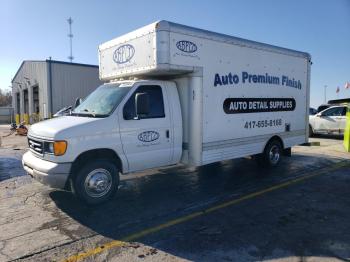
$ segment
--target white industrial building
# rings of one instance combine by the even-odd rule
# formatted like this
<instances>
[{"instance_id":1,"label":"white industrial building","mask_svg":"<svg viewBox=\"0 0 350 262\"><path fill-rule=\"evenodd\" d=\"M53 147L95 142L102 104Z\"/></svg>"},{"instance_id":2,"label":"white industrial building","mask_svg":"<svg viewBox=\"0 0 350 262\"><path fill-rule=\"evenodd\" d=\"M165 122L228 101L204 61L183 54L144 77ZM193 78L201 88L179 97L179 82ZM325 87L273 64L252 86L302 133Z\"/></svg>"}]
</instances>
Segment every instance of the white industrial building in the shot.
<instances>
[{"instance_id":1,"label":"white industrial building","mask_svg":"<svg viewBox=\"0 0 350 262\"><path fill-rule=\"evenodd\" d=\"M102 83L99 79L99 73L98 66L94 65L71 63L52 60L36 61L28 60L23 61L12 81L12 104L16 118L16 122L23 121L30 123L36 122L37 120L50 118L55 113L63 107L73 105L77 97L84 98Z\"/></svg>"}]
</instances>

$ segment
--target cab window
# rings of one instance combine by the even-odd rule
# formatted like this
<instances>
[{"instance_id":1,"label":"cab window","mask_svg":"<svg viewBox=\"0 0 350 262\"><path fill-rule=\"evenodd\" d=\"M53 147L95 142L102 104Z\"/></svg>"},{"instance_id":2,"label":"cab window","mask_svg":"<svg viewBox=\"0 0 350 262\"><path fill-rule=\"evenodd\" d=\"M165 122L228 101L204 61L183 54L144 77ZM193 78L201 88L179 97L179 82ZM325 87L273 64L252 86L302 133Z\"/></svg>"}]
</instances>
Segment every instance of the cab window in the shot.
<instances>
[{"instance_id":1,"label":"cab window","mask_svg":"<svg viewBox=\"0 0 350 262\"><path fill-rule=\"evenodd\" d=\"M142 119L153 118L163 118L165 117L164 108L164 104L162 90L160 86L152 85L146 85L142 86L139 86L137 89L125 104L123 110L123 118L126 120L131 120L136 118L135 105L135 97L136 93L146 93L149 95L150 111L148 115L142 117Z\"/></svg>"}]
</instances>

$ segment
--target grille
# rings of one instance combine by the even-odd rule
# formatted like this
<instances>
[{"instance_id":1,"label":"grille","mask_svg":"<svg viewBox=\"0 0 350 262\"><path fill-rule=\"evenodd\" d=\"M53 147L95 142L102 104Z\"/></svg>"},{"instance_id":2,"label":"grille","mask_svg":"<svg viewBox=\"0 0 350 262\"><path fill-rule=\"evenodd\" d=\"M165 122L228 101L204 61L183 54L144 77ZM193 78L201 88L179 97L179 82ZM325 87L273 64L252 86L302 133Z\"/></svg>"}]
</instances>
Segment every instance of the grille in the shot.
<instances>
[{"instance_id":1,"label":"grille","mask_svg":"<svg viewBox=\"0 0 350 262\"><path fill-rule=\"evenodd\" d=\"M37 153L42 154L43 154L43 148L44 142L34 139L30 138L28 138L28 142L30 150L31 150Z\"/></svg>"}]
</instances>

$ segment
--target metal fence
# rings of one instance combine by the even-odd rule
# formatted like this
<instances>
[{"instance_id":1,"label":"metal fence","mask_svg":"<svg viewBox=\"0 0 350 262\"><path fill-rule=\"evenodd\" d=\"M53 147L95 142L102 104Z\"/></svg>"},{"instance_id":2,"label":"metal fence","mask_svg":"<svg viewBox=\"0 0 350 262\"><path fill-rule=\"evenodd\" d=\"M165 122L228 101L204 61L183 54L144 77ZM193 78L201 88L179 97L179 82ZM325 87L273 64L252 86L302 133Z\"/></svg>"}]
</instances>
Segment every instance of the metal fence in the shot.
<instances>
[{"instance_id":1,"label":"metal fence","mask_svg":"<svg viewBox=\"0 0 350 262\"><path fill-rule=\"evenodd\" d=\"M0 107L0 124L9 124L13 122L14 122L14 109L11 107Z\"/></svg>"}]
</instances>

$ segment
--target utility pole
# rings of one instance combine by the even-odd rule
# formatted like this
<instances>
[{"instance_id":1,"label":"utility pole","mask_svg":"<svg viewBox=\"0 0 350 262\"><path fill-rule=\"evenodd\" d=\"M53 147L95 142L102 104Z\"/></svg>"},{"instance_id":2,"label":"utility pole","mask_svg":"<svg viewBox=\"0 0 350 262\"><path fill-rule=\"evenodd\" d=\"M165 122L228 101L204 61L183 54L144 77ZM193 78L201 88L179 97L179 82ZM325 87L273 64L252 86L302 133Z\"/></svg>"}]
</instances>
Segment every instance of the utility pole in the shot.
<instances>
[{"instance_id":1,"label":"utility pole","mask_svg":"<svg viewBox=\"0 0 350 262\"><path fill-rule=\"evenodd\" d=\"M68 36L70 41L70 56L68 56L68 58L72 64L73 59L74 59L72 51L72 41L73 37L72 30L72 25L73 21L71 17L70 16L68 20L67 18L67 21L69 25L69 32Z\"/></svg>"},{"instance_id":2,"label":"utility pole","mask_svg":"<svg viewBox=\"0 0 350 262\"><path fill-rule=\"evenodd\" d=\"M328 103L327 102L327 85L324 85L324 104Z\"/></svg>"}]
</instances>

